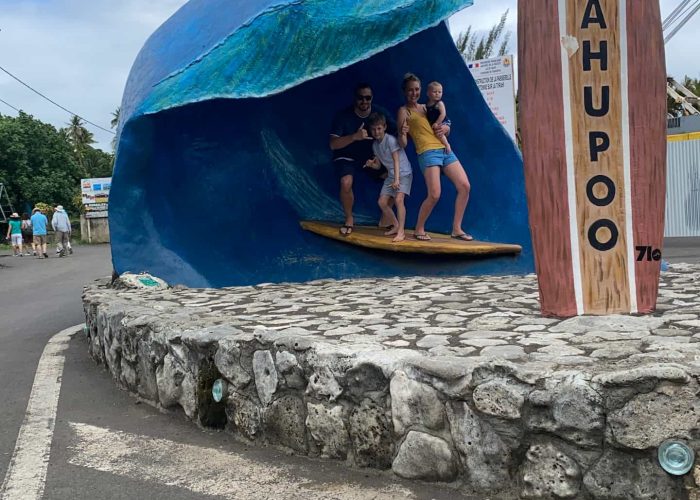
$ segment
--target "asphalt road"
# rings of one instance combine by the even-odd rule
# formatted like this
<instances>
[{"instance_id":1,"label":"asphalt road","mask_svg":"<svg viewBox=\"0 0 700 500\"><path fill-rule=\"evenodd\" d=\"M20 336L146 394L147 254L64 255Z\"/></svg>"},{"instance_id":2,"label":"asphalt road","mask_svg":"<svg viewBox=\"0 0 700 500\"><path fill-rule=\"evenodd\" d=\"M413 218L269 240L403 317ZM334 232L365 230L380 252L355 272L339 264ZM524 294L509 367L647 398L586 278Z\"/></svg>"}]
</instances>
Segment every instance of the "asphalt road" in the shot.
<instances>
[{"instance_id":1,"label":"asphalt road","mask_svg":"<svg viewBox=\"0 0 700 500\"><path fill-rule=\"evenodd\" d=\"M291 456L274 448L251 446L226 433L199 429L177 412L164 413L138 401L117 388L108 374L88 357L85 339L79 334L72 339L66 353L57 412L43 499L103 499L140 498L176 500L201 498L350 499L362 500L392 498L445 499L467 498L450 489L398 480L391 475L371 470L350 470L342 463ZM0 255L0 381L0 482L5 477L25 414L39 360L48 341L59 331L84 322L81 300L82 287L85 283L111 274L109 246L76 246L75 255L61 258L38 259ZM28 498L24 494L9 498Z\"/></svg>"}]
</instances>

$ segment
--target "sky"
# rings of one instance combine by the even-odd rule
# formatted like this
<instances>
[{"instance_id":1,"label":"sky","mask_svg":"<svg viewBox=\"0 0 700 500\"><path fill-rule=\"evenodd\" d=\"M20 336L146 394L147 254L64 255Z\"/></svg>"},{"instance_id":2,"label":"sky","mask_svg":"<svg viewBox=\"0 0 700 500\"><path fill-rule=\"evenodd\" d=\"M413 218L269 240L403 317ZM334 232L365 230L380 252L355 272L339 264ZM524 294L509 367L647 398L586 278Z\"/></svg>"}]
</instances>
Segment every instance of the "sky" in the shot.
<instances>
[{"instance_id":1,"label":"sky","mask_svg":"<svg viewBox=\"0 0 700 500\"><path fill-rule=\"evenodd\" d=\"M128 74L138 52L152 32L187 1L179 0L2 0L2 14L0 18L0 67L4 68L67 109L107 129L115 109L119 106ZM668 73L679 79L686 75L700 79L700 12L666 45ZM510 9L507 29L512 31L512 52L516 51L516 0L475 0L474 5L450 18L450 28L454 36L471 25L473 29L485 31L495 24L506 9ZM4 73L0 72L0 98L13 106L57 127L64 127L72 116L38 96ZM110 152L111 133L89 126L100 148ZM663 18L670 13L681 0L660 0ZM18 113L0 101L0 113L13 116Z\"/></svg>"}]
</instances>

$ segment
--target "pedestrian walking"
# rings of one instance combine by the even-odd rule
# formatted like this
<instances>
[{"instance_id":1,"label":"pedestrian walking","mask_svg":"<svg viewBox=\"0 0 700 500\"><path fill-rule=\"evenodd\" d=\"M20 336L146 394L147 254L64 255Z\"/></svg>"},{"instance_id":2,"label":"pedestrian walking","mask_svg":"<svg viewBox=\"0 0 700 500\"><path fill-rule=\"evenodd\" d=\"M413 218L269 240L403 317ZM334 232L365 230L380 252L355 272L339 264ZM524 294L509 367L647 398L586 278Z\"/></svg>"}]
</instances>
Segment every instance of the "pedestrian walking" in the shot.
<instances>
[{"instance_id":1,"label":"pedestrian walking","mask_svg":"<svg viewBox=\"0 0 700 500\"><path fill-rule=\"evenodd\" d=\"M37 248L39 258L48 258L47 247L47 232L48 220L39 207L35 207L32 212L31 220L33 236L33 242Z\"/></svg>"},{"instance_id":2,"label":"pedestrian walking","mask_svg":"<svg viewBox=\"0 0 700 500\"><path fill-rule=\"evenodd\" d=\"M66 212L62 205L57 205L54 210L51 222L51 225L55 233L55 242L57 246L57 250L59 257L64 257L68 250L71 254L73 249L69 247L69 242L71 231L70 221Z\"/></svg>"}]
</instances>

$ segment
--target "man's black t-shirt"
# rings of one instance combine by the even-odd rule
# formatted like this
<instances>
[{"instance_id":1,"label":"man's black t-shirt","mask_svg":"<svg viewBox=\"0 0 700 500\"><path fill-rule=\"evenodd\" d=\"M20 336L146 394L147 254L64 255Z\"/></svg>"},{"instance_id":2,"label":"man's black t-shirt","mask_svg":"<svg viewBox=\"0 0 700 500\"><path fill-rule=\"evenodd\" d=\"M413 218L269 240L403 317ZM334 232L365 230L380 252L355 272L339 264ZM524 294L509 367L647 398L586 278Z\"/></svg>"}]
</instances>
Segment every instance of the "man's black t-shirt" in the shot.
<instances>
[{"instance_id":1,"label":"man's black t-shirt","mask_svg":"<svg viewBox=\"0 0 700 500\"><path fill-rule=\"evenodd\" d=\"M363 164L368 160L374 156L372 149L373 140L371 139L368 121L368 117L363 118L357 115L354 109L354 105L342 110L335 115L331 129L330 135L340 137L354 134L360 127L363 123L370 139L353 142L344 148L333 151L333 161L343 159L354 161ZM396 124L394 118L382 107L373 105L370 114L377 111L386 117L387 125L387 132L393 135L396 135Z\"/></svg>"}]
</instances>

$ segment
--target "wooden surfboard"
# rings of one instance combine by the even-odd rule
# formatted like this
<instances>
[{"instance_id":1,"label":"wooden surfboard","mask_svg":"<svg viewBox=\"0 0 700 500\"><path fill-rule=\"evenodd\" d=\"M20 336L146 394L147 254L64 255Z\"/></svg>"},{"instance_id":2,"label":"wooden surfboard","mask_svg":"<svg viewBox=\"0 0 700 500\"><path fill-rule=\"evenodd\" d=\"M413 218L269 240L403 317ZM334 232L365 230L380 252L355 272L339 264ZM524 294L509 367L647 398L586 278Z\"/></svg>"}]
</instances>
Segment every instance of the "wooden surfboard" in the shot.
<instances>
[{"instance_id":1,"label":"wooden surfboard","mask_svg":"<svg viewBox=\"0 0 700 500\"><path fill-rule=\"evenodd\" d=\"M529 214L543 314L567 317L584 314L647 313L654 310L658 292L665 206L666 106L664 46L658 2L633 0L520 0L518 9L520 117Z\"/></svg>"},{"instance_id":2,"label":"wooden surfboard","mask_svg":"<svg viewBox=\"0 0 700 500\"><path fill-rule=\"evenodd\" d=\"M402 243L392 243L392 237L384 236L385 230L374 226L355 226L351 234L346 236L339 234L340 224L315 221L303 221L299 223L302 228L313 233L345 243L366 248L402 253L451 255L468 257L472 256L476 257L494 255L519 254L522 250L521 246L513 244L482 242L477 240L467 242L452 238L448 235L436 233L428 233L432 239L428 241L420 241L415 239L412 231L407 231L406 238Z\"/></svg>"}]
</instances>

